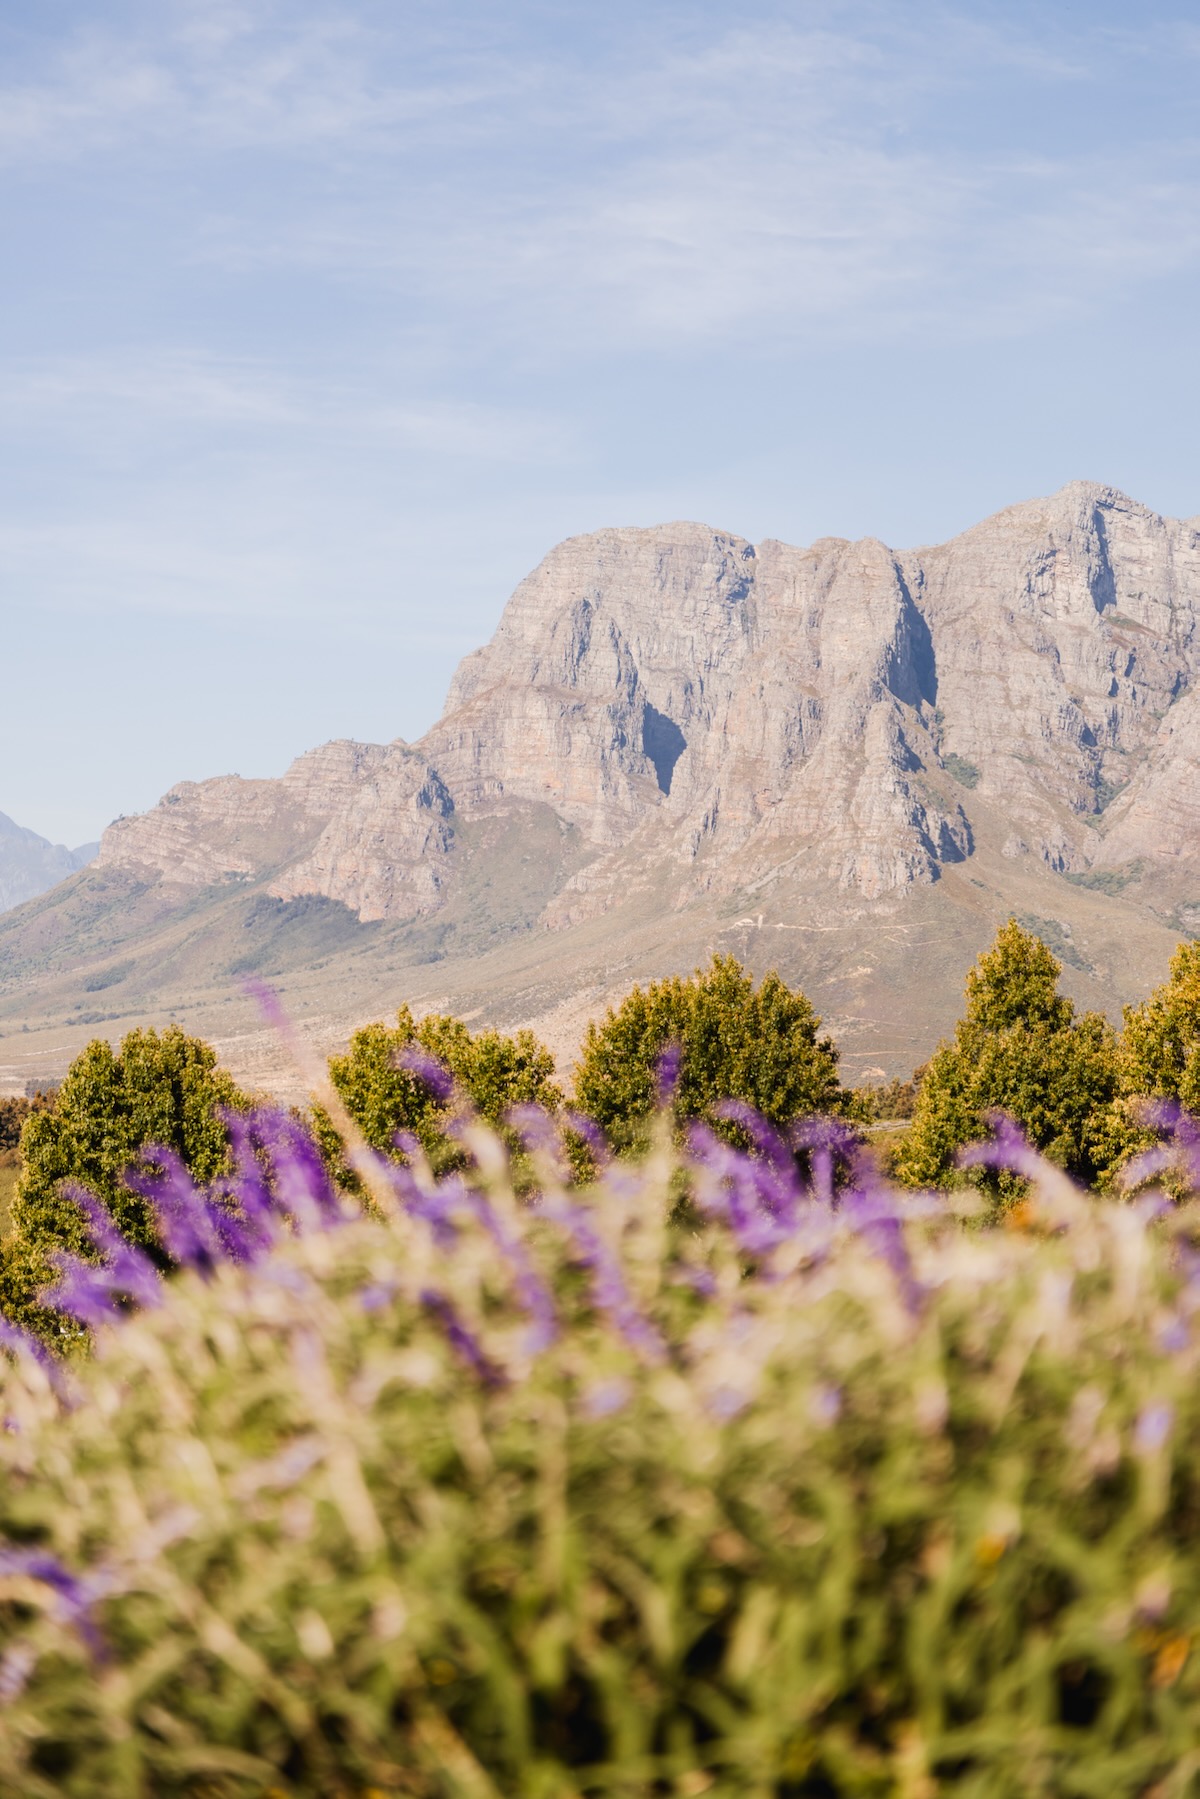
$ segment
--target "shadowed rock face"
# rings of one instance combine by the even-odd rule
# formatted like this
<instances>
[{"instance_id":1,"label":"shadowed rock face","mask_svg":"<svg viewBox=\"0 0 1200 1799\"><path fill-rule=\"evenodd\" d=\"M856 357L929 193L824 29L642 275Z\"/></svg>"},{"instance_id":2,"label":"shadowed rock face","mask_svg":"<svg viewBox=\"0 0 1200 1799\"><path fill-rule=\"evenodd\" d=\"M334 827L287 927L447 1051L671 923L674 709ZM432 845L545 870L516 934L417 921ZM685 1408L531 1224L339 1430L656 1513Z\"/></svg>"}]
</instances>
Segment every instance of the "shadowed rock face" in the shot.
<instances>
[{"instance_id":1,"label":"shadowed rock face","mask_svg":"<svg viewBox=\"0 0 1200 1799\"><path fill-rule=\"evenodd\" d=\"M975 852L972 806L1007 816L1006 851L1080 878L1137 865L1190 865L1200 840L1200 717L1193 689L1200 666L1200 537L1195 522L1166 521L1111 489L1078 482L1053 497L1010 508L939 548L896 553L874 540L822 539L808 549L746 540L693 524L601 532L560 544L514 593L490 644L464 659L453 680L444 716L417 746L325 745L273 782L217 781L177 788L151 813L109 828L99 861L186 885L271 874L271 891L287 898L311 892L342 901L364 919L411 919L437 911L455 887L455 825L524 802L543 802L579 834L586 856L545 908L545 925L571 924L618 904L645 868L668 872L677 905L697 894L750 890L802 859L807 881L870 900L929 882Z\"/></svg>"}]
</instances>

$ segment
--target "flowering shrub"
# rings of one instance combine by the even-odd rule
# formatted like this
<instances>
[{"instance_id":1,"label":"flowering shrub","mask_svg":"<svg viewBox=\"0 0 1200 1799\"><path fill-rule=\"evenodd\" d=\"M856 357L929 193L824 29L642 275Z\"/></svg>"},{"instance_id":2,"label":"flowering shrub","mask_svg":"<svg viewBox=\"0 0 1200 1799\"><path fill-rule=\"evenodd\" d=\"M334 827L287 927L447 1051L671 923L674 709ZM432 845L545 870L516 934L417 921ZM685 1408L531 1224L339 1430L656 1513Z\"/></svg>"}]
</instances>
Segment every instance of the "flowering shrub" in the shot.
<instances>
[{"instance_id":1,"label":"flowering shrub","mask_svg":"<svg viewBox=\"0 0 1200 1799\"><path fill-rule=\"evenodd\" d=\"M731 1117L756 1148L739 1152L701 1125L680 1153L665 1122L642 1163L608 1161L590 1191L570 1188L555 1122L533 1112L518 1120L539 1176L536 1203L517 1200L505 1143L477 1122L462 1127L469 1168L437 1180L412 1141L408 1166L360 1157L369 1210L339 1195L295 1120L267 1112L233 1120L236 1173L207 1191L158 1152L132 1178L182 1271L169 1281L84 1198L99 1260L60 1256L54 1302L92 1327L91 1355L66 1364L9 1325L0 1362L0 1791L31 1795L425 1795L429 1799L611 1795L1186 1795L1200 1784L1199 1347L1200 1265L1193 1205L1168 1208L1151 1184L1163 1174L1198 1185L1200 1136L1176 1111L1159 1113L1164 1145L1132 1171L1136 1198L1090 1198L1003 1124L976 1157L1024 1176L1030 1193L999 1228L966 1230L952 1200L889 1188L840 1124L820 1120L788 1142L744 1107Z\"/></svg>"}]
</instances>

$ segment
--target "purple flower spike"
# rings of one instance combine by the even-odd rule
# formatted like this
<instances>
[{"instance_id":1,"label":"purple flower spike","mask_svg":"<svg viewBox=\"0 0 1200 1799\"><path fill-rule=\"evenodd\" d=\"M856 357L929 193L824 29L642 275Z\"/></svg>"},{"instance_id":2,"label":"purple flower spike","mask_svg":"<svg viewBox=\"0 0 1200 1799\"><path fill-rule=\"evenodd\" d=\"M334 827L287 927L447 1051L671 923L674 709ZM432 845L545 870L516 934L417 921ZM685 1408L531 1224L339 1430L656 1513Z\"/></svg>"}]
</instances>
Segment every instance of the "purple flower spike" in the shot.
<instances>
[{"instance_id":1,"label":"purple flower spike","mask_svg":"<svg viewBox=\"0 0 1200 1799\"><path fill-rule=\"evenodd\" d=\"M682 1058L682 1049L680 1043L672 1042L666 1045L658 1057L655 1073L655 1087L656 1103L659 1109L665 1109L672 1105L679 1087Z\"/></svg>"},{"instance_id":2,"label":"purple flower spike","mask_svg":"<svg viewBox=\"0 0 1200 1799\"><path fill-rule=\"evenodd\" d=\"M612 1149L602 1128L584 1114L569 1110L563 1115L566 1128L583 1140L598 1167L602 1168L612 1161Z\"/></svg>"},{"instance_id":3,"label":"purple flower spike","mask_svg":"<svg viewBox=\"0 0 1200 1799\"><path fill-rule=\"evenodd\" d=\"M277 993L269 983L256 978L248 978L242 984L242 991L256 1003L265 1021L284 1036L290 1034L290 1022Z\"/></svg>"},{"instance_id":4,"label":"purple flower spike","mask_svg":"<svg viewBox=\"0 0 1200 1799\"><path fill-rule=\"evenodd\" d=\"M505 1115L505 1121L516 1134L524 1147L532 1152L539 1152L549 1155L558 1155L562 1149L561 1132L557 1122L542 1106L532 1103L513 1106Z\"/></svg>"},{"instance_id":5,"label":"purple flower spike","mask_svg":"<svg viewBox=\"0 0 1200 1799\"><path fill-rule=\"evenodd\" d=\"M689 1129L689 1141L695 1165L701 1176L695 1196L701 1209L725 1220L742 1251L751 1256L763 1256L788 1238L796 1226L799 1190L793 1166L784 1176L761 1159L737 1151L723 1141L708 1126L698 1122Z\"/></svg>"},{"instance_id":6,"label":"purple flower spike","mask_svg":"<svg viewBox=\"0 0 1200 1799\"><path fill-rule=\"evenodd\" d=\"M962 1169L977 1166L994 1170L1012 1172L1035 1181L1045 1175L1047 1166L1045 1160L1029 1141L1022 1129L1011 1117L998 1109L985 1114L993 1134L990 1140L967 1147L958 1154L957 1163Z\"/></svg>"},{"instance_id":7,"label":"purple flower spike","mask_svg":"<svg viewBox=\"0 0 1200 1799\"><path fill-rule=\"evenodd\" d=\"M666 1347L656 1326L640 1312L628 1291L618 1258L605 1243L583 1207L564 1202L544 1207L543 1215L562 1225L572 1239L581 1261L591 1276L592 1298L596 1309L610 1320L627 1343L650 1362L660 1363L666 1358Z\"/></svg>"},{"instance_id":8,"label":"purple flower spike","mask_svg":"<svg viewBox=\"0 0 1200 1799\"><path fill-rule=\"evenodd\" d=\"M414 1045L410 1045L397 1056L395 1065L411 1074L426 1087L440 1104L449 1105L455 1097L455 1082L446 1067L436 1058Z\"/></svg>"},{"instance_id":9,"label":"purple flower spike","mask_svg":"<svg viewBox=\"0 0 1200 1799\"><path fill-rule=\"evenodd\" d=\"M65 1397L66 1390L61 1368L53 1353L34 1335L0 1316L0 1346L35 1363L46 1376L52 1388L60 1398Z\"/></svg>"},{"instance_id":10,"label":"purple flower spike","mask_svg":"<svg viewBox=\"0 0 1200 1799\"><path fill-rule=\"evenodd\" d=\"M341 1203L314 1140L301 1122L287 1112L274 1108L260 1108L251 1116L251 1140L267 1163L269 1192L274 1211L289 1217L301 1231L315 1231L329 1228L342 1221Z\"/></svg>"},{"instance_id":11,"label":"purple flower spike","mask_svg":"<svg viewBox=\"0 0 1200 1799\"><path fill-rule=\"evenodd\" d=\"M196 1185L185 1165L173 1151L159 1145L144 1149L140 1162L125 1172L123 1184L146 1199L152 1210L161 1243L174 1262L206 1274L223 1261L249 1259L249 1242L230 1213L219 1221L205 1192Z\"/></svg>"},{"instance_id":12,"label":"purple flower spike","mask_svg":"<svg viewBox=\"0 0 1200 1799\"><path fill-rule=\"evenodd\" d=\"M1174 1421L1174 1411L1172 1406L1165 1402L1154 1402L1143 1409L1136 1420L1133 1436L1134 1451L1140 1456L1153 1456L1164 1448L1170 1436Z\"/></svg>"},{"instance_id":13,"label":"purple flower spike","mask_svg":"<svg viewBox=\"0 0 1200 1799\"><path fill-rule=\"evenodd\" d=\"M486 1386L495 1388L508 1385L507 1373L491 1359L476 1337L462 1321L449 1298L432 1289L424 1289L421 1294L421 1303L440 1325L452 1349Z\"/></svg>"},{"instance_id":14,"label":"purple flower spike","mask_svg":"<svg viewBox=\"0 0 1200 1799\"><path fill-rule=\"evenodd\" d=\"M90 1328L123 1314L129 1302L141 1307L154 1307L162 1302L162 1281L151 1259L124 1239L100 1200L81 1186L64 1184L63 1191L85 1214L88 1235L104 1260L97 1265L65 1252L54 1252L50 1259L61 1275L59 1283L37 1295L41 1304L68 1314Z\"/></svg>"},{"instance_id":15,"label":"purple flower spike","mask_svg":"<svg viewBox=\"0 0 1200 1799\"><path fill-rule=\"evenodd\" d=\"M55 1596L55 1612L59 1619L76 1629L95 1658L103 1659L106 1646L92 1618L90 1609L97 1595L94 1581L71 1574L56 1557L40 1549L0 1549L0 1576L15 1575L33 1579L49 1587Z\"/></svg>"},{"instance_id":16,"label":"purple flower spike","mask_svg":"<svg viewBox=\"0 0 1200 1799\"><path fill-rule=\"evenodd\" d=\"M1169 1169L1175 1169L1182 1175L1190 1191L1200 1191L1200 1120L1185 1111L1176 1100L1145 1100L1139 1108L1140 1123L1164 1137L1164 1142L1134 1158L1121 1173L1122 1186L1133 1189Z\"/></svg>"},{"instance_id":17,"label":"purple flower spike","mask_svg":"<svg viewBox=\"0 0 1200 1799\"><path fill-rule=\"evenodd\" d=\"M829 1117L818 1116L797 1122L792 1128L791 1140L795 1149L809 1151L812 1198L832 1209L838 1204L833 1181L838 1161L851 1162L858 1156L860 1146L854 1128L839 1120Z\"/></svg>"},{"instance_id":18,"label":"purple flower spike","mask_svg":"<svg viewBox=\"0 0 1200 1799\"><path fill-rule=\"evenodd\" d=\"M557 1310L550 1290L535 1270L522 1240L507 1228L495 1209L483 1194L471 1195L471 1208L491 1238L511 1271L518 1301L532 1321L526 1348L531 1355L540 1353L558 1338L559 1330Z\"/></svg>"}]
</instances>

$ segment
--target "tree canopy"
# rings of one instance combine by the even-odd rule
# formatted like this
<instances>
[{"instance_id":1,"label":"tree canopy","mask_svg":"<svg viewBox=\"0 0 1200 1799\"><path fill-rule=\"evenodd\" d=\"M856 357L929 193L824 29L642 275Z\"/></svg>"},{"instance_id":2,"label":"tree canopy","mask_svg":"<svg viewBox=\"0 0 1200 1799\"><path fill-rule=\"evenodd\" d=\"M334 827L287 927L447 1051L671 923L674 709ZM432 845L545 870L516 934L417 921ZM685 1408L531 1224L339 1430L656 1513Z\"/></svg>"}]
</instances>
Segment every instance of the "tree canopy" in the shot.
<instances>
[{"instance_id":1,"label":"tree canopy","mask_svg":"<svg viewBox=\"0 0 1200 1799\"><path fill-rule=\"evenodd\" d=\"M850 1098L839 1082L837 1050L829 1038L819 1036L821 1022L804 993L790 989L776 973L769 973L758 986L734 957L715 955L707 968L637 987L599 1023L589 1024L578 1065L574 1090L576 1106L603 1127L618 1145L634 1140L658 1102L657 1073L664 1051L675 1045L681 1054L672 1105L677 1119L705 1118L716 1123L713 1107L725 1099L746 1101L778 1126L799 1117L846 1110Z\"/></svg>"},{"instance_id":2,"label":"tree canopy","mask_svg":"<svg viewBox=\"0 0 1200 1799\"><path fill-rule=\"evenodd\" d=\"M174 1151L200 1183L211 1181L224 1170L229 1142L219 1111L244 1108L250 1100L218 1065L214 1049L173 1024L162 1031L141 1028L126 1035L117 1051L104 1039L93 1040L72 1063L51 1108L31 1113L21 1135L22 1171L12 1209L13 1236L5 1246L0 1302L8 1315L23 1316L33 1310L36 1291L54 1272L46 1258L53 1248L88 1253L82 1214L61 1189L65 1181L81 1182L102 1200L124 1235L136 1245L158 1248L146 1202L123 1186L120 1177L145 1145L162 1145Z\"/></svg>"},{"instance_id":3,"label":"tree canopy","mask_svg":"<svg viewBox=\"0 0 1200 1799\"><path fill-rule=\"evenodd\" d=\"M536 1103L554 1112L562 1103L552 1053L527 1029L510 1036L489 1028L475 1033L453 1016L433 1014L416 1023L408 1006L400 1008L395 1027L374 1023L354 1032L347 1053L330 1059L330 1080L371 1147L391 1154L397 1132L413 1132L435 1163L444 1164L448 1153L445 1130L455 1107L454 1096L440 1096L426 1079L404 1062L414 1057L432 1057L449 1073L459 1094L489 1123L500 1129L510 1108ZM337 1134L324 1114L317 1114L318 1133L326 1149L337 1151Z\"/></svg>"},{"instance_id":4,"label":"tree canopy","mask_svg":"<svg viewBox=\"0 0 1200 1799\"><path fill-rule=\"evenodd\" d=\"M955 1182L958 1150L986 1135L988 1111L999 1108L1014 1118L1037 1147L1082 1181L1095 1182L1109 1171L1121 1145L1112 1109L1118 1086L1116 1041L1109 1023L1097 1012L1077 1015L1072 1001L1057 991L1061 965L1042 941L1011 918L968 974L965 987L966 1008L951 1041L938 1047L921 1083L912 1129L895 1157L899 1174L912 1184L941 1186Z\"/></svg>"},{"instance_id":5,"label":"tree canopy","mask_svg":"<svg viewBox=\"0 0 1200 1799\"><path fill-rule=\"evenodd\" d=\"M1176 1099L1189 1110L1200 1113L1200 942L1181 943L1171 961L1168 979L1139 1006L1126 1006L1119 1050L1119 1069L1122 1094L1128 1098L1167 1097Z\"/></svg>"}]
</instances>

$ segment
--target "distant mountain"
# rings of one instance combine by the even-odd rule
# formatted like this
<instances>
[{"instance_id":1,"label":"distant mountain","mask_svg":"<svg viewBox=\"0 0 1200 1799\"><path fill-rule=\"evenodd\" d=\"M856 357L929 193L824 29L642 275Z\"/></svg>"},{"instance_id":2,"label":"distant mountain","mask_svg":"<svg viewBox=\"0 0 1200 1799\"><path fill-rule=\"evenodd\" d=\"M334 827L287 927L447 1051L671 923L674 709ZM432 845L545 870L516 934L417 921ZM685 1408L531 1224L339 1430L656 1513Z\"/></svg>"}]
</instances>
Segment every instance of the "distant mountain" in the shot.
<instances>
[{"instance_id":1,"label":"distant mountain","mask_svg":"<svg viewBox=\"0 0 1200 1799\"><path fill-rule=\"evenodd\" d=\"M31 830L21 827L5 814L0 813L0 913L13 908L53 887L68 875L94 860L99 850L98 842L72 850L51 843Z\"/></svg>"},{"instance_id":2,"label":"distant mountain","mask_svg":"<svg viewBox=\"0 0 1200 1799\"><path fill-rule=\"evenodd\" d=\"M0 1028L53 1020L55 1030L182 1005L236 1036L249 1027L237 982L247 970L273 974L298 1013L316 1015L329 1037L405 998L540 1027L566 1051L585 1016L638 978L679 968L718 946L804 982L842 1044L848 1074L907 1070L954 1020L966 966L1011 911L1051 941L1079 998L1113 1011L1163 976L1172 943L1200 927L1200 521L1168 521L1107 487L1076 482L1052 498L1012 507L939 547L897 553L876 540L757 544L696 524L604 531L561 544L514 593L491 643L459 666L442 720L416 745L333 743L300 758L280 780L182 783L151 812L110 826L94 866L0 924Z\"/></svg>"}]
</instances>

